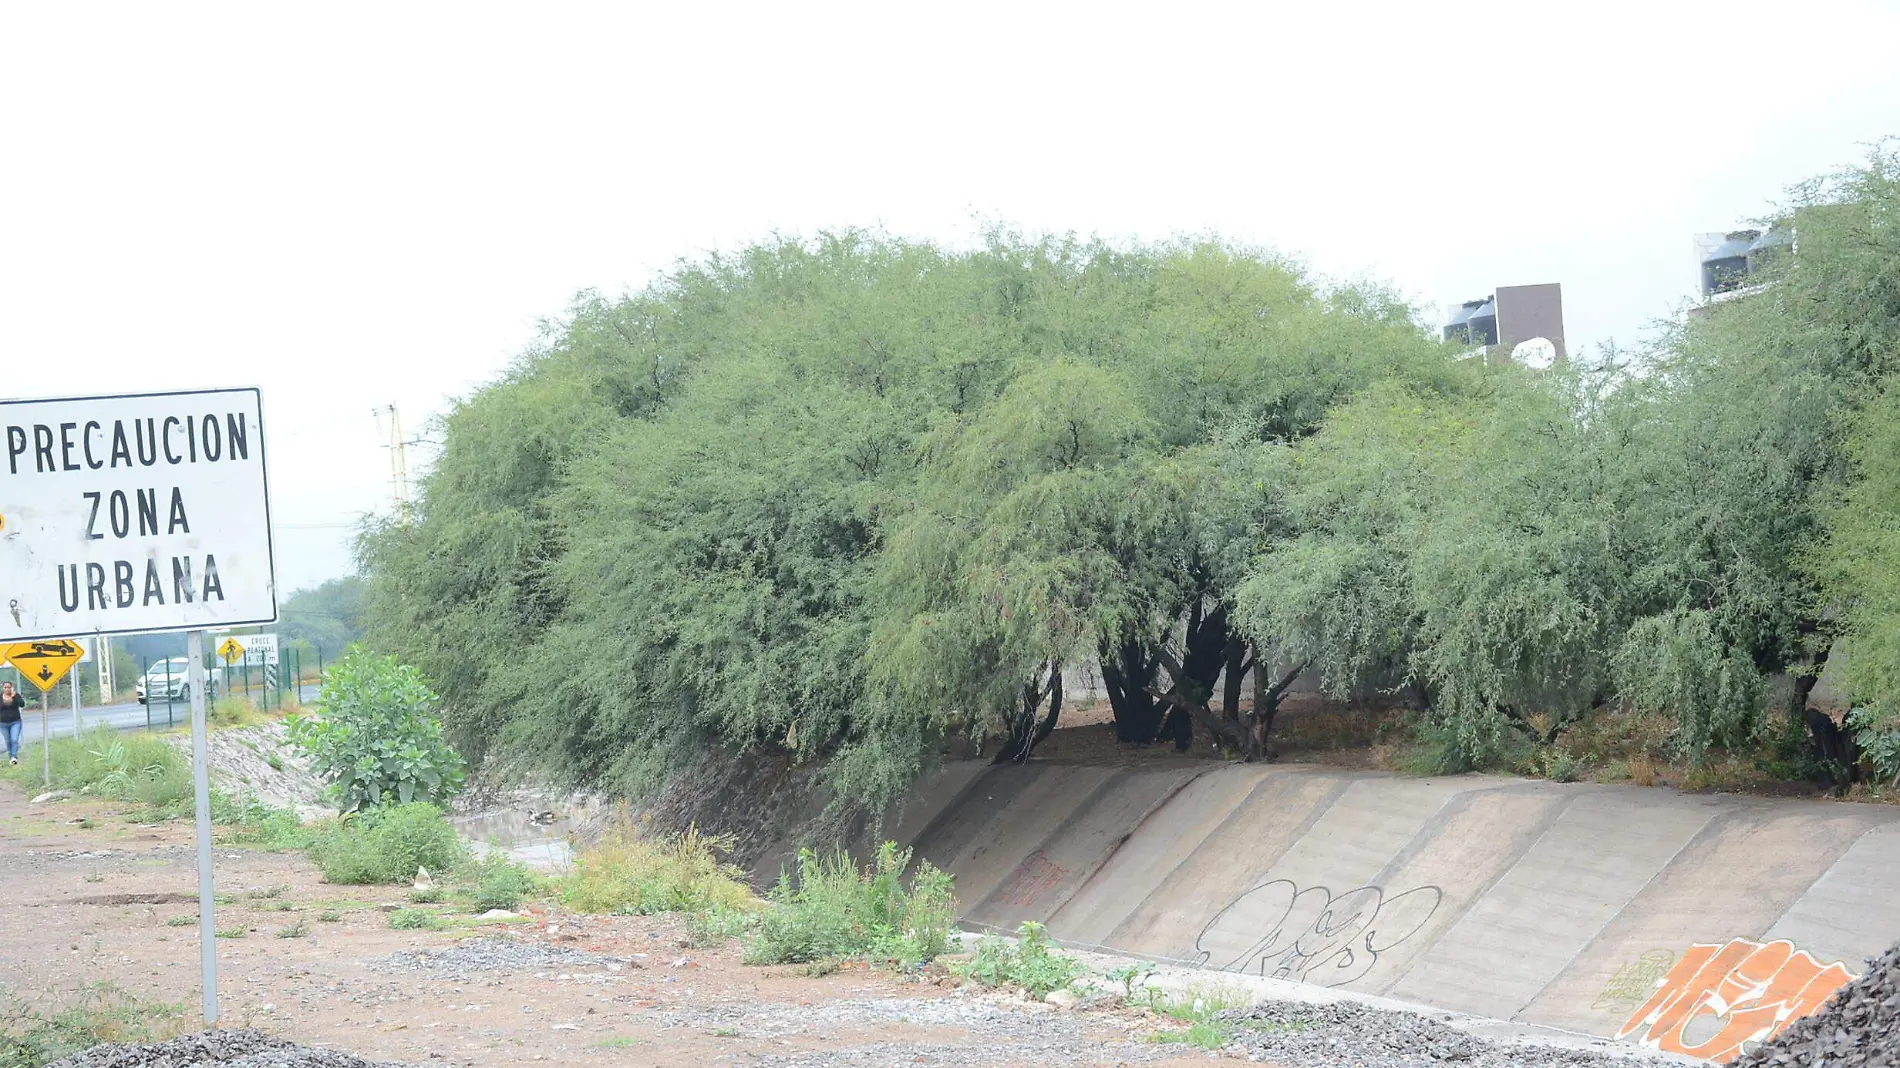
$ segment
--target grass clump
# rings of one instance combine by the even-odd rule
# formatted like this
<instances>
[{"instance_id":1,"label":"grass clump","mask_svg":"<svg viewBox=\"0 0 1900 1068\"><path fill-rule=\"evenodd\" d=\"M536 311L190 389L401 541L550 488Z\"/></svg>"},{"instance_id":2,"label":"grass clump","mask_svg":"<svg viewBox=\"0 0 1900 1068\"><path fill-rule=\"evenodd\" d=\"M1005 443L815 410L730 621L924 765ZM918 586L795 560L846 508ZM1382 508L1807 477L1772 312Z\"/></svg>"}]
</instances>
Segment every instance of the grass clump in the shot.
<instances>
[{"instance_id":1,"label":"grass clump","mask_svg":"<svg viewBox=\"0 0 1900 1068\"><path fill-rule=\"evenodd\" d=\"M1253 1001L1246 992L1227 988L1193 985L1180 993L1172 994L1146 988L1146 1006L1186 1027L1180 1029L1158 1032L1151 1036L1152 1042L1183 1045L1217 1052L1231 1044L1237 1031L1252 1025L1222 1018L1222 1014L1232 1010L1249 1008Z\"/></svg>"},{"instance_id":2,"label":"grass clump","mask_svg":"<svg viewBox=\"0 0 1900 1068\"><path fill-rule=\"evenodd\" d=\"M268 851L288 851L308 849L317 837L315 831L301 822L295 812L262 804L253 799L247 799L223 820L217 820L219 805L214 801L214 822L226 823L227 829L220 837L221 844L250 846Z\"/></svg>"},{"instance_id":3,"label":"grass clump","mask_svg":"<svg viewBox=\"0 0 1900 1068\"><path fill-rule=\"evenodd\" d=\"M696 948L706 948L718 945L729 939L744 936L757 922L757 914L719 906L714 906L705 910L688 914L686 918L686 931L689 944Z\"/></svg>"},{"instance_id":4,"label":"grass clump","mask_svg":"<svg viewBox=\"0 0 1900 1068\"><path fill-rule=\"evenodd\" d=\"M318 917L319 922L330 923L340 922L342 918L342 913L337 910L323 910Z\"/></svg>"},{"instance_id":5,"label":"grass clump","mask_svg":"<svg viewBox=\"0 0 1900 1068\"><path fill-rule=\"evenodd\" d=\"M1027 921L1019 928L1017 940L1013 943L1003 938L989 937L980 940L973 958L956 970L965 977L990 986L1019 986L1033 997L1040 998L1055 990L1067 987L1086 971L1081 962L1052 950L1048 942L1044 925Z\"/></svg>"},{"instance_id":6,"label":"grass clump","mask_svg":"<svg viewBox=\"0 0 1900 1068\"><path fill-rule=\"evenodd\" d=\"M399 909L389 914L389 926L394 929L407 930L442 930L446 926L441 916L429 909Z\"/></svg>"},{"instance_id":7,"label":"grass clump","mask_svg":"<svg viewBox=\"0 0 1900 1068\"><path fill-rule=\"evenodd\" d=\"M748 962L765 964L804 963L828 959L863 957L906 964L927 962L947 951L955 910L951 876L922 862L906 890L902 878L911 861L911 852L887 841L880 847L872 865L863 869L841 852L825 860L808 850L800 850L795 871L785 872L768 898L768 905L748 939L745 955Z\"/></svg>"},{"instance_id":8,"label":"grass clump","mask_svg":"<svg viewBox=\"0 0 1900 1068\"><path fill-rule=\"evenodd\" d=\"M173 1037L179 1032L184 1009L178 1005L141 1000L109 984L101 983L88 986L75 1003L46 1015L31 1009L12 991L0 987L0 1003L10 1007L0 1017L0 1068L37 1068L102 1043L145 1044Z\"/></svg>"},{"instance_id":9,"label":"grass clump","mask_svg":"<svg viewBox=\"0 0 1900 1068\"><path fill-rule=\"evenodd\" d=\"M317 828L307 852L327 881L336 884L387 884L413 880L419 867L440 871L452 870L465 856L463 845L453 829L434 806L421 802L363 810Z\"/></svg>"},{"instance_id":10,"label":"grass clump","mask_svg":"<svg viewBox=\"0 0 1900 1068\"><path fill-rule=\"evenodd\" d=\"M437 886L413 888L406 896L408 901L414 904L433 904L443 902L445 895L444 891Z\"/></svg>"},{"instance_id":11,"label":"grass clump","mask_svg":"<svg viewBox=\"0 0 1900 1068\"><path fill-rule=\"evenodd\" d=\"M490 853L469 863L457 873L457 880L465 888L457 895L466 901L469 911L479 913L499 909L512 911L518 908L524 899L545 892L547 882L518 862L500 853Z\"/></svg>"},{"instance_id":12,"label":"grass clump","mask_svg":"<svg viewBox=\"0 0 1900 1068\"><path fill-rule=\"evenodd\" d=\"M193 926L197 921L197 917L190 915L178 915L170 918L166 920L166 925L170 927L186 927Z\"/></svg>"},{"instance_id":13,"label":"grass clump","mask_svg":"<svg viewBox=\"0 0 1900 1068\"><path fill-rule=\"evenodd\" d=\"M706 835L693 828L670 840L648 839L624 823L574 858L574 870L561 884L561 901L571 910L586 913L651 914L670 912L694 913L717 907L745 911L757 909L756 898L743 881L743 871L723 861L735 843L730 836Z\"/></svg>"},{"instance_id":14,"label":"grass clump","mask_svg":"<svg viewBox=\"0 0 1900 1068\"><path fill-rule=\"evenodd\" d=\"M52 788L158 808L184 803L187 812L192 802L193 783L189 760L163 738L145 733L122 733L102 726L73 737L51 739ZM41 781L40 760L23 760L19 766L0 766L0 776L25 787L37 787Z\"/></svg>"}]
</instances>

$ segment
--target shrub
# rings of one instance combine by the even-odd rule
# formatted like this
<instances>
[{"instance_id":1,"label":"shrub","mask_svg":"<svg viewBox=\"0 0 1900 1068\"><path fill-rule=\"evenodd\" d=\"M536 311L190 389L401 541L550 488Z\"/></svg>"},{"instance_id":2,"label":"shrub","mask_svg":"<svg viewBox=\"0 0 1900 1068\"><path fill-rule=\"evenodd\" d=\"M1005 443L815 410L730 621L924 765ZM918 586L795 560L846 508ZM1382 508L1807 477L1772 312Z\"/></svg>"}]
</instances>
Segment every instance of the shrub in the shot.
<instances>
[{"instance_id":1,"label":"shrub","mask_svg":"<svg viewBox=\"0 0 1900 1068\"><path fill-rule=\"evenodd\" d=\"M444 739L435 709L439 699L417 670L389 657L353 650L330 669L318 700L322 711L316 719L297 715L287 718L289 737L312 757L312 771L334 783L331 790L345 811L392 802L446 801L460 789L465 777L465 763Z\"/></svg>"},{"instance_id":2,"label":"shrub","mask_svg":"<svg viewBox=\"0 0 1900 1068\"><path fill-rule=\"evenodd\" d=\"M955 910L950 876L922 862L906 891L901 879L911 860L911 852L886 841L869 869L861 869L842 852L823 860L807 849L799 853L796 870L782 875L746 947L746 960L756 963L802 963L825 959L863 956L906 964L926 962L946 951Z\"/></svg>"},{"instance_id":3,"label":"shrub","mask_svg":"<svg viewBox=\"0 0 1900 1068\"><path fill-rule=\"evenodd\" d=\"M466 892L470 911L479 913L495 909L515 910L524 898L542 891L543 879L505 855L491 853L467 866L458 876L459 881L471 888Z\"/></svg>"},{"instance_id":4,"label":"shrub","mask_svg":"<svg viewBox=\"0 0 1900 1068\"><path fill-rule=\"evenodd\" d=\"M691 827L676 839L656 841L645 838L624 823L575 857L574 870L562 883L562 903L575 911L587 913L651 914L667 912L697 912L716 906L747 911L756 909L756 898L742 880L744 872L721 859L735 844L729 836L708 836Z\"/></svg>"},{"instance_id":5,"label":"shrub","mask_svg":"<svg viewBox=\"0 0 1900 1068\"><path fill-rule=\"evenodd\" d=\"M958 969L963 975L990 986L1011 985L1021 987L1033 997L1040 998L1054 990L1066 987L1084 972L1081 962L1050 949L1043 924L1028 922L1021 925L1016 943L994 937L981 939L971 962Z\"/></svg>"},{"instance_id":6,"label":"shrub","mask_svg":"<svg viewBox=\"0 0 1900 1068\"><path fill-rule=\"evenodd\" d=\"M419 802L357 812L318 828L308 852L328 882L340 884L398 883L412 879L420 867L447 872L464 858L464 849L455 832L434 806Z\"/></svg>"}]
</instances>

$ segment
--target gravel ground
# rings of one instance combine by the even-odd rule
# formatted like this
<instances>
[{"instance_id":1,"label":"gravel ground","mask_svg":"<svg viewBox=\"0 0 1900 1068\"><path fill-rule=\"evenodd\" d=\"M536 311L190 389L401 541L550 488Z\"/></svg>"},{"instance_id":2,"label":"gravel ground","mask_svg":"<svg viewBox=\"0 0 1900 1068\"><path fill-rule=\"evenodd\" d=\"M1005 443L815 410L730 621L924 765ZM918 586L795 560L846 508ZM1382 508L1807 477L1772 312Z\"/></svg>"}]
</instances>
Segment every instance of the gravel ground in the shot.
<instances>
[{"instance_id":1,"label":"gravel ground","mask_svg":"<svg viewBox=\"0 0 1900 1068\"><path fill-rule=\"evenodd\" d=\"M633 958L604 956L571 948L503 937L468 940L439 949L400 952L368 963L372 969L405 972L425 971L451 978L480 972L540 970L622 966L632 962Z\"/></svg>"},{"instance_id":2,"label":"gravel ground","mask_svg":"<svg viewBox=\"0 0 1900 1068\"><path fill-rule=\"evenodd\" d=\"M1004 1053L1011 1059L1056 1065L1072 1063L1080 1049L1089 1048L1094 1056L1111 1049L1118 1063L1149 1062L1178 1052L1144 1041L1145 1033L1131 1034L1129 1042L1105 1045L1085 1032L1091 1017L1036 1004L1009 1004L987 996L956 996L945 998L872 998L837 1000L816 1004L741 1002L667 1010L653 1014L670 1027L724 1028L747 1038L777 1039L801 1036L825 1037L837 1029L899 1028L942 1029L983 1039L979 1045L921 1040L881 1042L760 1057L755 1063L807 1068L882 1065L908 1062L952 1066L992 1064Z\"/></svg>"},{"instance_id":3,"label":"gravel ground","mask_svg":"<svg viewBox=\"0 0 1900 1068\"><path fill-rule=\"evenodd\" d=\"M1242 1026L1228 1052L1244 1054L1249 1060L1273 1062L1307 1068L1441 1068L1446 1064L1485 1068L1630 1068L1634 1064L1668 1063L1636 1046L1627 1057L1486 1040L1455 1029L1420 1014L1378 1009L1345 1001L1324 1005L1268 1001L1249 1009L1224 1012L1217 1018Z\"/></svg>"},{"instance_id":4,"label":"gravel ground","mask_svg":"<svg viewBox=\"0 0 1900 1068\"><path fill-rule=\"evenodd\" d=\"M147 1046L104 1044L55 1062L48 1068L194 1068L217 1065L227 1068L404 1068L399 1062L373 1062L335 1051L307 1048L251 1030L202 1032Z\"/></svg>"},{"instance_id":5,"label":"gravel ground","mask_svg":"<svg viewBox=\"0 0 1900 1068\"><path fill-rule=\"evenodd\" d=\"M1839 990L1820 1011L1794 1023L1777 1038L1734 1062L1737 1068L1821 1068L1895 1068L1900 1065L1900 943L1871 963L1863 976Z\"/></svg>"}]
</instances>

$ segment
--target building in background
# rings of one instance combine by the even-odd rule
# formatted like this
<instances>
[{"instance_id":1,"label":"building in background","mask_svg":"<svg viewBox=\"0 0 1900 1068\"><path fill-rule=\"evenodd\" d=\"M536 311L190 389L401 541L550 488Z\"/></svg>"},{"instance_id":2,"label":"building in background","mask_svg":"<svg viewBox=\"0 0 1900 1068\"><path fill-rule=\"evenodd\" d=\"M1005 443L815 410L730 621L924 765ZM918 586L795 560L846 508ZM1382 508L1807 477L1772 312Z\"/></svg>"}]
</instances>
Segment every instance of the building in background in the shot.
<instances>
[{"instance_id":1,"label":"building in background","mask_svg":"<svg viewBox=\"0 0 1900 1068\"><path fill-rule=\"evenodd\" d=\"M1567 360L1560 283L1499 287L1492 295L1448 308L1442 335L1445 340L1471 344L1481 350L1487 361L1511 360L1535 368L1546 368Z\"/></svg>"},{"instance_id":2,"label":"building in background","mask_svg":"<svg viewBox=\"0 0 1900 1068\"><path fill-rule=\"evenodd\" d=\"M1784 230L1741 229L1733 231L1695 234L1692 240L1697 267L1697 284L1702 308L1758 291L1764 283L1764 272L1780 255L1794 251L1792 236Z\"/></svg>"}]
</instances>

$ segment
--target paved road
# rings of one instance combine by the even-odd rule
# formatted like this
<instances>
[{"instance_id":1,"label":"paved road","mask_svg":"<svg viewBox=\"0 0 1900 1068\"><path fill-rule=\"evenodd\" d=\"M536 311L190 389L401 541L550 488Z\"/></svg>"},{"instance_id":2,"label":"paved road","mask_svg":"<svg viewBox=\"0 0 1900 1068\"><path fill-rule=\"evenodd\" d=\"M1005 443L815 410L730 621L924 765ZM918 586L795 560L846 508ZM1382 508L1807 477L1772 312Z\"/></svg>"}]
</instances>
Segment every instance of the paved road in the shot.
<instances>
[{"instance_id":1,"label":"paved road","mask_svg":"<svg viewBox=\"0 0 1900 1068\"><path fill-rule=\"evenodd\" d=\"M80 718L81 731L104 725L120 730L153 728L164 729L171 725L189 727L190 711L188 704L176 702L169 707L162 700L148 712L146 707L134 701L105 706L82 708ZM72 735L72 712L69 704L51 709L50 732L55 737ZM41 736L40 711L37 707L28 711L24 728L25 739L32 740ZM300 699L306 704L314 702L318 689L316 684L305 684L300 691Z\"/></svg>"}]
</instances>

